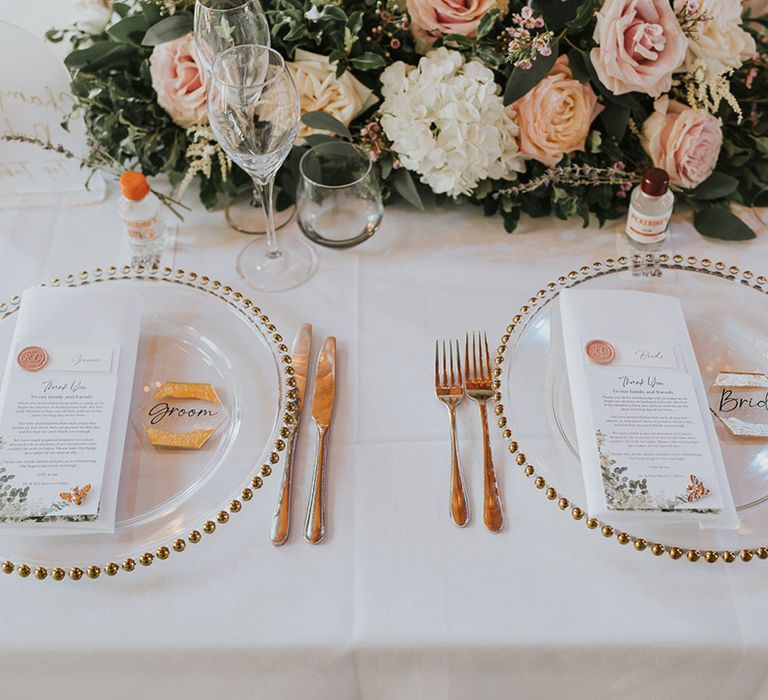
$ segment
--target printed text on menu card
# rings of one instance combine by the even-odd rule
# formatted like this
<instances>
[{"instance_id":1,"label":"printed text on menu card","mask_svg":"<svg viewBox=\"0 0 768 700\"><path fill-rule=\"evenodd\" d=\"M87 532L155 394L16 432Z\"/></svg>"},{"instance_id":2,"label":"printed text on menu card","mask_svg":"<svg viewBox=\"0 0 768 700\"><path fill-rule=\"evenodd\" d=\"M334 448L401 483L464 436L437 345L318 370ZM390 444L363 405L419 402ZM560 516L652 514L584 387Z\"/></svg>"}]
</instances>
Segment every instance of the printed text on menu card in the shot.
<instances>
[{"instance_id":1,"label":"printed text on menu card","mask_svg":"<svg viewBox=\"0 0 768 700\"><path fill-rule=\"evenodd\" d=\"M45 348L49 359L40 371L27 371L17 361L10 374L4 402L0 413L0 521L24 522L92 521L97 519L118 376L119 347L84 347L63 345ZM22 352L23 348L15 348L16 357Z\"/></svg>"},{"instance_id":2,"label":"printed text on menu card","mask_svg":"<svg viewBox=\"0 0 768 700\"><path fill-rule=\"evenodd\" d=\"M617 344L616 362L604 365L595 364L585 359L591 410L607 507L611 510L694 510L719 511L723 506L723 499L717 488L718 481L692 379L687 373L678 369L675 348L628 342Z\"/></svg>"}]
</instances>

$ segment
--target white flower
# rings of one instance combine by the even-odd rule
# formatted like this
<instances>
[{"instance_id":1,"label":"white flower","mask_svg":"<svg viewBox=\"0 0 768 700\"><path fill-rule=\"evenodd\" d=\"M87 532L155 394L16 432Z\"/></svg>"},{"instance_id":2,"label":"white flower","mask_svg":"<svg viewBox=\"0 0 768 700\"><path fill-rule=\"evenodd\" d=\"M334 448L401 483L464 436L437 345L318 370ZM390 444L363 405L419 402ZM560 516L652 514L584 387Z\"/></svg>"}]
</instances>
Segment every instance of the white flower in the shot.
<instances>
[{"instance_id":1,"label":"white flower","mask_svg":"<svg viewBox=\"0 0 768 700\"><path fill-rule=\"evenodd\" d=\"M297 49L293 62L285 62L294 80L300 99L301 114L312 111L323 111L333 116L344 124L348 126L353 119L376 103L377 99L373 92L353 76L351 72L347 71L337 78L336 73L336 63L331 63L328 57ZM302 139L314 131L301 122L299 129L299 138Z\"/></svg>"},{"instance_id":2,"label":"white flower","mask_svg":"<svg viewBox=\"0 0 768 700\"><path fill-rule=\"evenodd\" d=\"M742 28L742 5L740 0L698 0L698 12L705 13L708 18L698 23L694 30L694 35L690 38L686 58L681 69L690 73L699 58L703 61L709 74L717 76L725 73L732 68L737 68L757 50L754 38ZM690 0L675 0L675 9L679 10Z\"/></svg>"},{"instance_id":3,"label":"white flower","mask_svg":"<svg viewBox=\"0 0 768 700\"><path fill-rule=\"evenodd\" d=\"M102 33L107 26L111 18L112 12L112 0L77 0L75 5L77 13L77 18L75 23L78 28L90 34L96 35Z\"/></svg>"},{"instance_id":4,"label":"white flower","mask_svg":"<svg viewBox=\"0 0 768 700\"><path fill-rule=\"evenodd\" d=\"M398 61L386 68L381 77L383 98L381 124L402 164L420 175L420 179L436 193L446 193L454 197L463 194L470 194L482 179L513 179L525 168L516 140L519 128L505 109L492 71L476 61L466 63L459 52L440 47L421 58L417 68Z\"/></svg>"}]
</instances>

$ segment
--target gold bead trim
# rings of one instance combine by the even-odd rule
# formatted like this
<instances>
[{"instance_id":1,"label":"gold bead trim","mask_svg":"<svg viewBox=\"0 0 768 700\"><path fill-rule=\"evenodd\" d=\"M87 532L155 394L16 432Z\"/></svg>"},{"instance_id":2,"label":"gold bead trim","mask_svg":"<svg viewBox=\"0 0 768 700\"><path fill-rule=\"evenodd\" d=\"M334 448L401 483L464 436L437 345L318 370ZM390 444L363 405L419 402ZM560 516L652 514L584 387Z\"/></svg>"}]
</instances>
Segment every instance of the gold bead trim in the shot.
<instances>
[{"instance_id":1,"label":"gold bead trim","mask_svg":"<svg viewBox=\"0 0 768 700\"><path fill-rule=\"evenodd\" d=\"M297 407L294 400L296 383L289 351L276 327L265 314L241 293L211 278L182 270L140 265L124 265L95 269L52 279L46 286L78 286L100 281L127 279L141 279L190 286L223 299L252 325L261 327L261 332L273 339L285 371L281 381L285 384L284 393L280 398L282 419L277 427L277 438L265 464L261 465L257 474L251 476L236 498L231 499L224 510L219 510L214 519L205 521L199 528L208 535L213 534L219 524L226 524L231 516L240 512L244 504L253 500L256 491L263 487L263 479L270 476L287 448L285 440L290 436ZM102 572L110 579L121 571L134 572L139 564L148 568L153 562L167 560L173 552L180 553L186 549L187 543L196 544L202 540L201 531L196 529L189 532L185 538L178 537L167 545L159 546L154 553L144 552L135 558L127 558L121 564L110 562L102 566L93 564L82 568L76 566L68 569L56 566L49 570L42 566L32 568L29 564L4 561L0 565L0 571L5 574L17 573L21 578L60 581L68 577L76 582L84 578L95 580L101 578ZM12 296L8 303L0 301L0 321L18 312L21 300L20 296Z\"/></svg>"},{"instance_id":2,"label":"gold bead trim","mask_svg":"<svg viewBox=\"0 0 768 700\"><path fill-rule=\"evenodd\" d=\"M755 276L754 272L704 258L700 260L693 256L646 253L594 262L591 266L583 266L578 271L574 270L550 283L522 306L509 324L494 357L494 412L496 416L509 452L527 477L532 477L536 471L521 451L519 442L513 439L513 433L507 425L500 389L503 363L508 345L516 332L520 334L526 328L528 319L542 306L540 300L550 301L557 296L562 288L572 287L594 277L626 271L631 266L661 267L667 269L682 269L740 282L764 294L768 294L768 276L762 275ZM748 562L754 559L768 560L768 546L738 550L713 550L701 551L694 549L651 542L623 531L617 531L614 526L587 515L586 511L560 494L554 485L548 484L543 476L538 476L531 481L537 489L542 490L548 500L556 501L561 510L568 511L574 521L584 521L588 529L600 532L603 537L617 541L621 545L632 544L635 550L641 552L649 550L653 556L660 557L666 553L670 559L712 563L719 561L729 564L737 561Z\"/></svg>"}]
</instances>

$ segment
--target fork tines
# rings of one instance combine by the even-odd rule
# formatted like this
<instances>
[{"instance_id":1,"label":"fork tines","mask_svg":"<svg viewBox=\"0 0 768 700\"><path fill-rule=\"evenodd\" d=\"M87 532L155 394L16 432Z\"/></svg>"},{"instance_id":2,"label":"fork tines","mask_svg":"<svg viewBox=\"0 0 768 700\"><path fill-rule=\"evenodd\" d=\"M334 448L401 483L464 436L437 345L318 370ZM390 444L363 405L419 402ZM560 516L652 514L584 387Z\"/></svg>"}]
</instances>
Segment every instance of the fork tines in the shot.
<instances>
[{"instance_id":1,"label":"fork tines","mask_svg":"<svg viewBox=\"0 0 768 700\"><path fill-rule=\"evenodd\" d=\"M471 358L472 362L470 364L470 334L466 333L465 344L465 356L464 361L466 377L468 382L486 383L490 384L491 378L490 357L487 334L482 332L482 341L480 332L473 332L471 343Z\"/></svg>"},{"instance_id":2,"label":"fork tines","mask_svg":"<svg viewBox=\"0 0 768 700\"><path fill-rule=\"evenodd\" d=\"M440 341L436 340L435 369L435 388L442 388L461 387L463 383L462 369L460 360L459 341L448 341L448 355L446 355L446 341L442 340L442 352ZM454 343L456 351L455 366L454 363Z\"/></svg>"}]
</instances>

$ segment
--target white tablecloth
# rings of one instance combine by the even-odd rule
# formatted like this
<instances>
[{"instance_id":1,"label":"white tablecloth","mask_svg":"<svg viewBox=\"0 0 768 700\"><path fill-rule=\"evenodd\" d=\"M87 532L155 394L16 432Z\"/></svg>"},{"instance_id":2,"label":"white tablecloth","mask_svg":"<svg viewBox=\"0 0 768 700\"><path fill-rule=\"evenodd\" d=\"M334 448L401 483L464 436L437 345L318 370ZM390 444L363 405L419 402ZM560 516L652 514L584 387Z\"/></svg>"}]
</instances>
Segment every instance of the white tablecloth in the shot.
<instances>
[{"instance_id":1,"label":"white tablecloth","mask_svg":"<svg viewBox=\"0 0 768 700\"><path fill-rule=\"evenodd\" d=\"M388 208L382 229L368 243L350 251L319 250L319 272L303 287L258 301L289 338L305 320L314 323L317 340L330 333L339 337L340 376L335 430L330 449L330 517L328 541L315 548L302 542L298 526L284 548L273 548L267 538L278 476L219 534L148 569L96 581L37 582L4 575L0 579L0 698L82 697L191 699L216 697L291 698L554 698L768 698L768 610L765 599L768 563L693 565L620 547L564 516L529 485L497 438L494 448L508 522L502 534L490 534L481 523L482 467L478 420L470 404L460 410L461 449L475 516L467 530L451 526L447 512L449 464L446 415L432 394L433 339L480 328L497 340L517 307L545 282L579 265L617 254L614 229L584 229L552 220L526 221L517 234L505 235L498 219L486 219L476 210L453 208L427 214ZM92 207L0 211L0 299L59 274L114 264L122 250L114 190L106 202ZM239 286L233 260L248 238L225 227L222 214L207 214L197 207L181 228L175 265ZM768 271L768 236L747 244L712 243L682 223L676 225L675 248L763 272ZM306 428L299 447L295 504L301 513L307 501L313 434ZM9 16L10 0L2 0L0 16Z\"/></svg>"}]
</instances>

